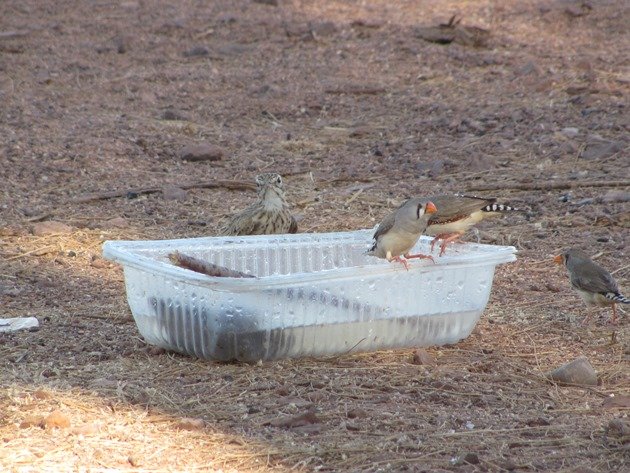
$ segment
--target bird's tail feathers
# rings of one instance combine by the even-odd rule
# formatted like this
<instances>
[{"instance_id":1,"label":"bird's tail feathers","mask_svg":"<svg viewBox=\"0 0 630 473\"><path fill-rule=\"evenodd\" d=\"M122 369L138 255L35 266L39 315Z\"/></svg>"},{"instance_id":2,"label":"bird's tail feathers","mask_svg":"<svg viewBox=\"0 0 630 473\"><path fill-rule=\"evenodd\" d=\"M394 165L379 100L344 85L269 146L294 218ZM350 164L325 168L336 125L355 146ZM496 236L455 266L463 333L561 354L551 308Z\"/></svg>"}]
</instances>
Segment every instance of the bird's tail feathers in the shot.
<instances>
[{"instance_id":1,"label":"bird's tail feathers","mask_svg":"<svg viewBox=\"0 0 630 473\"><path fill-rule=\"evenodd\" d=\"M481 209L484 212L494 212L515 211L519 211L520 209L510 206L509 205L493 203L486 206Z\"/></svg>"},{"instance_id":2,"label":"bird's tail feathers","mask_svg":"<svg viewBox=\"0 0 630 473\"><path fill-rule=\"evenodd\" d=\"M615 302L626 304L630 304L630 300L619 293L608 292L605 295L606 298Z\"/></svg>"}]
</instances>

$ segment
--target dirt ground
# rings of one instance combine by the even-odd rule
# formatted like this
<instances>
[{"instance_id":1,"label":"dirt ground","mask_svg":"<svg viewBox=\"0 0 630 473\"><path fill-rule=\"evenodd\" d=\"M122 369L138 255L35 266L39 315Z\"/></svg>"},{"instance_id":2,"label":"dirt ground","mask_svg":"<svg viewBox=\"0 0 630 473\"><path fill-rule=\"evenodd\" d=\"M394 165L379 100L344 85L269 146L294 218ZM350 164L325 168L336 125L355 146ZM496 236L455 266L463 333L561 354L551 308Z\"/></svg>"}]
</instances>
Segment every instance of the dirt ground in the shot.
<instances>
[{"instance_id":1,"label":"dirt ground","mask_svg":"<svg viewBox=\"0 0 630 473\"><path fill-rule=\"evenodd\" d=\"M40 330L0 334L0 468L4 471L498 471L629 471L630 348L628 310L617 327L606 324L610 311L586 308L550 256L569 245L585 249L614 274L627 295L630 290L627 245L630 233L629 184L630 3L622 1L326 1L94 1L4 0L0 4L0 317L37 316ZM223 218L253 201L254 193L243 188L211 187L209 183L226 180L249 183L259 171L281 171L302 232L369 228L406 196L459 191L496 196L527 211L479 224L480 242L516 245L519 261L497 268L490 304L471 337L453 346L428 348L428 363L413 363L414 349L258 364L218 364L147 347L137 331L126 302L122 270L100 257L103 240L211 236ZM543 373L584 354L596 369L600 384L588 388L559 386L546 380ZM444 45L425 40L421 28L446 23L456 13L461 25L488 29L477 45L463 39ZM214 160L182 160L182 148L204 142ZM595 316L592 325L579 325L588 312ZM69 225L43 228L49 220Z\"/></svg>"}]
</instances>

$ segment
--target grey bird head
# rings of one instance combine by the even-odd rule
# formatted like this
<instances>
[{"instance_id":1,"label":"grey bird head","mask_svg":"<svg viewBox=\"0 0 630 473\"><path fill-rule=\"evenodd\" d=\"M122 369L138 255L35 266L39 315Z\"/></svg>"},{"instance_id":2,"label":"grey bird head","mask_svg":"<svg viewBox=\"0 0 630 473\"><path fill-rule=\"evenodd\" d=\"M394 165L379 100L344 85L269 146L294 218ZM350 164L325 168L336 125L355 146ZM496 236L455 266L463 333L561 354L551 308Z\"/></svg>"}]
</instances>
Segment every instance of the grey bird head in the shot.
<instances>
[{"instance_id":1,"label":"grey bird head","mask_svg":"<svg viewBox=\"0 0 630 473\"><path fill-rule=\"evenodd\" d=\"M412 198L403 203L396 212L395 217L395 224L402 229L423 232L431 215L438 211L433 201L423 198Z\"/></svg>"},{"instance_id":2,"label":"grey bird head","mask_svg":"<svg viewBox=\"0 0 630 473\"><path fill-rule=\"evenodd\" d=\"M554 261L558 264L564 264L570 271L577 264L581 262L590 261L590 259L583 251L576 249L567 249L560 254L554 257Z\"/></svg>"}]
</instances>

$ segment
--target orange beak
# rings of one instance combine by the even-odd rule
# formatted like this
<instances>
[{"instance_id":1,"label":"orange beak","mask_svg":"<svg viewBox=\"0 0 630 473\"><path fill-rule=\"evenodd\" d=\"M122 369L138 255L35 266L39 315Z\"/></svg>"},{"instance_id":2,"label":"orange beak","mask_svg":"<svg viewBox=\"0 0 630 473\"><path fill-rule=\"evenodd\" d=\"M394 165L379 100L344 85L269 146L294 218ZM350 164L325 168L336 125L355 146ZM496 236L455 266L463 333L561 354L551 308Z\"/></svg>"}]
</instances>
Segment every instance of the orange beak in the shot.
<instances>
[{"instance_id":1,"label":"orange beak","mask_svg":"<svg viewBox=\"0 0 630 473\"><path fill-rule=\"evenodd\" d=\"M553 258L553 259L555 263L559 264L563 264L563 260L562 255L558 255Z\"/></svg>"},{"instance_id":2,"label":"orange beak","mask_svg":"<svg viewBox=\"0 0 630 473\"><path fill-rule=\"evenodd\" d=\"M430 201L426 204L426 208L425 213L431 214L437 212L437 209L435 205Z\"/></svg>"}]
</instances>

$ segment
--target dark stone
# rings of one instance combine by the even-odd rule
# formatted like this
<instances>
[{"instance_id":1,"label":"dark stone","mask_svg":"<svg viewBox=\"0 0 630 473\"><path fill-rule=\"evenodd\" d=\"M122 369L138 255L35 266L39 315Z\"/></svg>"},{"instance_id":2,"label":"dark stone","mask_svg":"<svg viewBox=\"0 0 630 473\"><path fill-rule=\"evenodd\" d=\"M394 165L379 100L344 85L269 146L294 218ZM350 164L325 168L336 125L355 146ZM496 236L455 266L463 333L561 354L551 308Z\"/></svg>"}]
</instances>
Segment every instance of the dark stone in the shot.
<instances>
[{"instance_id":1,"label":"dark stone","mask_svg":"<svg viewBox=\"0 0 630 473\"><path fill-rule=\"evenodd\" d=\"M208 56L210 51L206 48L202 46L195 46L190 49L182 53L184 57L199 57Z\"/></svg>"},{"instance_id":2,"label":"dark stone","mask_svg":"<svg viewBox=\"0 0 630 473\"><path fill-rule=\"evenodd\" d=\"M620 143L613 141L599 140L588 142L583 152L580 154L580 158L588 160L597 160L610 157L621 151L622 147Z\"/></svg>"},{"instance_id":3,"label":"dark stone","mask_svg":"<svg viewBox=\"0 0 630 473\"><path fill-rule=\"evenodd\" d=\"M225 153L223 149L212 144L206 143L200 143L198 144L188 145L183 148L182 149L179 154L180 159L190 161L219 161L224 157Z\"/></svg>"}]
</instances>

